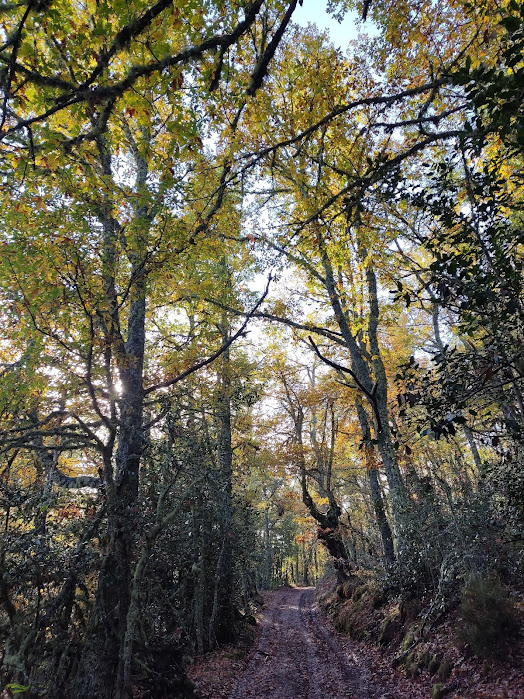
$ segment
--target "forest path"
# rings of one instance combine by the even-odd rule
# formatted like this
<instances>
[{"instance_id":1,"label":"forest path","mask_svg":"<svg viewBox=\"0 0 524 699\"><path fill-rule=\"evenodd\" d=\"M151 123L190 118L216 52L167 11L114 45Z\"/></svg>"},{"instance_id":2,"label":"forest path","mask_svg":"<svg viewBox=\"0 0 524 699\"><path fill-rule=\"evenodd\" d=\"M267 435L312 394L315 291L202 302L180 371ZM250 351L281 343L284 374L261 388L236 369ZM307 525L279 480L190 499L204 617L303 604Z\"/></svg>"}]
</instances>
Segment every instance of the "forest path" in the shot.
<instances>
[{"instance_id":1,"label":"forest path","mask_svg":"<svg viewBox=\"0 0 524 699\"><path fill-rule=\"evenodd\" d=\"M314 598L314 587L301 588L283 588L273 595L264 611L261 633L257 649L243 675L232 692L229 699L326 699L369 699L366 677L367 673L353 654L351 658L342 648L333 634L324 624Z\"/></svg>"}]
</instances>

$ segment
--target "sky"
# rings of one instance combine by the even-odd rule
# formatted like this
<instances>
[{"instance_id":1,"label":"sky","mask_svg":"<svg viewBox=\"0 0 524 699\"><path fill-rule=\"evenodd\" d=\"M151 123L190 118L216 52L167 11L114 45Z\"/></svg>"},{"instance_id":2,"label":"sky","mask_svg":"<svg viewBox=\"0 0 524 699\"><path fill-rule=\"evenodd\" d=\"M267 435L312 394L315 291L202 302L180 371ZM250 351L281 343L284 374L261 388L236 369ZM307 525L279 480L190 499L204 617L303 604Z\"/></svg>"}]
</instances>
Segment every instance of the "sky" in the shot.
<instances>
[{"instance_id":1,"label":"sky","mask_svg":"<svg viewBox=\"0 0 524 699\"><path fill-rule=\"evenodd\" d=\"M303 0L303 5L297 7L293 15L293 21L298 24L305 26L309 23L314 23L321 29L329 31L333 43L345 51L350 40L356 38L358 29L357 27L358 17L355 13L347 13L342 23L340 23L331 16L327 14L326 9L327 4L326 0Z\"/></svg>"}]
</instances>

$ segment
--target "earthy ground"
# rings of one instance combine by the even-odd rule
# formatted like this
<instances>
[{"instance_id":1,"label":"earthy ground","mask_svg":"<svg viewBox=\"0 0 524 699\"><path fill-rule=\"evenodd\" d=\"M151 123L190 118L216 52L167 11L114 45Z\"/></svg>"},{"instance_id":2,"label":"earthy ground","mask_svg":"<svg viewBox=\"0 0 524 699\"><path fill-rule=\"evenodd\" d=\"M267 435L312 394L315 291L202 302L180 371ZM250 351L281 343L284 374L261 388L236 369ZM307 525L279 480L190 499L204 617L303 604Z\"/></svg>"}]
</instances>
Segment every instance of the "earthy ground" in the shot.
<instances>
[{"instance_id":1,"label":"earthy ground","mask_svg":"<svg viewBox=\"0 0 524 699\"><path fill-rule=\"evenodd\" d=\"M434 680L426 671L417 677L409 677L401 670L393 670L390 655L371 644L354 641L336 632L327 618L319 610L314 599L314 588L285 588L265 595L265 608L259 616L254 643L245 639L243 643L219 649L201 659L187 671L195 687L195 696L199 699L412 699L430 699ZM524 699L524 681L519 643L518 657L500 661L488 667L473 659L453 658L453 671L441 695L454 699Z\"/></svg>"},{"instance_id":2,"label":"earthy ground","mask_svg":"<svg viewBox=\"0 0 524 699\"><path fill-rule=\"evenodd\" d=\"M395 677L385 662L383 669L355 643L335 632L324 616L320 614L314 598L314 587L302 588L285 588L266 595L266 606L260 616L256 640L250 653L241 658L243 652L231 646L208 655L205 660L190 668L189 675L195 685L197 698L204 699L325 699L395 699L400 696L408 696L412 699L425 695L409 691L412 683L401 677Z\"/></svg>"},{"instance_id":3,"label":"earthy ground","mask_svg":"<svg viewBox=\"0 0 524 699\"><path fill-rule=\"evenodd\" d=\"M357 659L348 657L332 634L321 622L314 600L314 588L285 588L273 597L264 615L262 631L256 651L251 660L245 673L240 679L230 695L230 699L242 699L252 697L258 699L321 699L325 697L338 697L342 699L363 699L369 697L365 668L361 667Z\"/></svg>"}]
</instances>

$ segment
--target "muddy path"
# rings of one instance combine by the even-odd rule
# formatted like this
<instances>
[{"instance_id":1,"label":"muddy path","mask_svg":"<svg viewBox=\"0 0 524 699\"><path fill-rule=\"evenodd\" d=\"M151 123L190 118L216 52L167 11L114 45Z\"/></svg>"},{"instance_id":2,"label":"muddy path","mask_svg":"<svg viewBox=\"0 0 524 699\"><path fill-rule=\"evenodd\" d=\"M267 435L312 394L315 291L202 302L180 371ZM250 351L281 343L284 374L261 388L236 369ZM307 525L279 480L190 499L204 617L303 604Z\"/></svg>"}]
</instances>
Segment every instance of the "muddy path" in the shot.
<instances>
[{"instance_id":1,"label":"muddy path","mask_svg":"<svg viewBox=\"0 0 524 699\"><path fill-rule=\"evenodd\" d=\"M324 624L314 599L314 588L284 588L273 595L264 613L258 646L245 672L239 679L228 699L327 699L369 699L366 669L355 656L350 655L342 648L337 639Z\"/></svg>"}]
</instances>

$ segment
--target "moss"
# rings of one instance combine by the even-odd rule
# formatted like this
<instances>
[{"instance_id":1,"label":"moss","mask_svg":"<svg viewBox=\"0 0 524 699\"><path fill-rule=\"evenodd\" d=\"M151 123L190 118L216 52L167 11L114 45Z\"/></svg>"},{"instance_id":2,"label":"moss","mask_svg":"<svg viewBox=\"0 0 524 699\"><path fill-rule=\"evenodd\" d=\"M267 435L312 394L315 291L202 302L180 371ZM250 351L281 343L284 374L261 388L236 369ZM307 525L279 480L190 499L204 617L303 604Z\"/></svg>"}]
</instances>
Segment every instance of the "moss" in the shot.
<instances>
[{"instance_id":1,"label":"moss","mask_svg":"<svg viewBox=\"0 0 524 699\"><path fill-rule=\"evenodd\" d=\"M416 664L411 664L406 667L406 677L412 679L416 677L417 672L417 668Z\"/></svg>"},{"instance_id":2,"label":"moss","mask_svg":"<svg viewBox=\"0 0 524 699\"><path fill-rule=\"evenodd\" d=\"M364 629L364 622L360 616L361 609L352 603L352 601L347 601L338 607L334 617L333 622L338 631L349 635L353 638L360 638L361 635Z\"/></svg>"},{"instance_id":3,"label":"moss","mask_svg":"<svg viewBox=\"0 0 524 699\"><path fill-rule=\"evenodd\" d=\"M368 585L362 585L353 590L352 595L352 599L355 603L358 600L364 599L368 600L369 598L370 589Z\"/></svg>"},{"instance_id":4,"label":"moss","mask_svg":"<svg viewBox=\"0 0 524 699\"><path fill-rule=\"evenodd\" d=\"M405 669L407 677L412 678L416 677L420 671L419 664L416 658L414 653L410 653L406 658L404 664Z\"/></svg>"},{"instance_id":5,"label":"moss","mask_svg":"<svg viewBox=\"0 0 524 699\"><path fill-rule=\"evenodd\" d=\"M343 599L337 594L337 602L329 607L332 597L323 604L324 609L328 609L332 616L333 624L338 631L346 634L357 640L361 640L365 638L371 638L373 635L373 629L369 626L375 622L373 615L373 610L371 602L373 592L373 588L367 583L353 589L353 595L351 599ZM345 590L348 592L349 588Z\"/></svg>"},{"instance_id":6,"label":"moss","mask_svg":"<svg viewBox=\"0 0 524 699\"><path fill-rule=\"evenodd\" d=\"M418 657L418 661L419 667L423 668L427 668L429 666L430 660L430 654L428 649L426 649L420 653Z\"/></svg>"},{"instance_id":7,"label":"moss","mask_svg":"<svg viewBox=\"0 0 524 699\"><path fill-rule=\"evenodd\" d=\"M431 658L427 667L431 675L434 675L438 670L440 666L441 662L441 658L439 654L434 654Z\"/></svg>"},{"instance_id":8,"label":"moss","mask_svg":"<svg viewBox=\"0 0 524 699\"><path fill-rule=\"evenodd\" d=\"M452 670L452 665L450 661L445 657L440 664L437 674L438 678L441 682L446 682L450 675Z\"/></svg>"},{"instance_id":9,"label":"moss","mask_svg":"<svg viewBox=\"0 0 524 699\"><path fill-rule=\"evenodd\" d=\"M323 600L321 604L322 608L328 613L331 614L335 613L340 603L340 600L336 594L337 593L332 593Z\"/></svg>"},{"instance_id":10,"label":"moss","mask_svg":"<svg viewBox=\"0 0 524 699\"><path fill-rule=\"evenodd\" d=\"M405 652L406 651L412 646L415 637L412 629L410 629L406 634L402 642L402 648Z\"/></svg>"},{"instance_id":11,"label":"moss","mask_svg":"<svg viewBox=\"0 0 524 699\"><path fill-rule=\"evenodd\" d=\"M380 645L388 645L393 639L397 631L400 613L398 608L394 608L394 610L384 619L379 628L378 635L378 641Z\"/></svg>"},{"instance_id":12,"label":"moss","mask_svg":"<svg viewBox=\"0 0 524 699\"><path fill-rule=\"evenodd\" d=\"M411 599L407 600L405 599L401 601L400 608L401 620L405 623L409 624L416 620L422 608L422 604L420 600L416 599Z\"/></svg>"}]
</instances>

